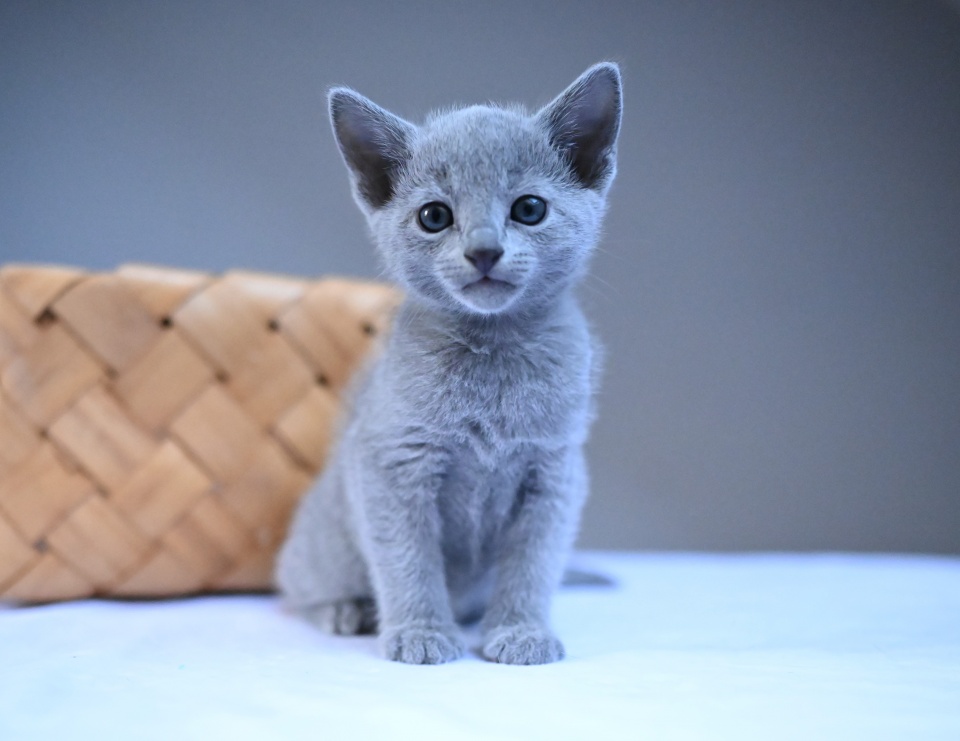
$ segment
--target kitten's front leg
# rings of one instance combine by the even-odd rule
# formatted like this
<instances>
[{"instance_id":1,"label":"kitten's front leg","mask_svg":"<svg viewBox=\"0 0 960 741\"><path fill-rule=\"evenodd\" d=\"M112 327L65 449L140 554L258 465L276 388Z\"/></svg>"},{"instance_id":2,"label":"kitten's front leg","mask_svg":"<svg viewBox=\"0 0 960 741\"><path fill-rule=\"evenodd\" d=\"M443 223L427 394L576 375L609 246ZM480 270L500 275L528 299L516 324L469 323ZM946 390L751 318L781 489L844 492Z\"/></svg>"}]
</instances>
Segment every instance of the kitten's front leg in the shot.
<instances>
[{"instance_id":1,"label":"kitten's front leg","mask_svg":"<svg viewBox=\"0 0 960 741\"><path fill-rule=\"evenodd\" d=\"M360 513L360 526L378 606L380 631L379 644L385 658L412 664L439 664L459 658L464 653L464 644L452 613L445 577L441 543L441 526L437 497L447 462L445 452L424 443L395 441L373 446L373 451L354 469Z\"/></svg>"},{"instance_id":2,"label":"kitten's front leg","mask_svg":"<svg viewBox=\"0 0 960 741\"><path fill-rule=\"evenodd\" d=\"M519 511L506 534L497 563L497 579L494 592L481 625L483 636L483 653L489 660L512 664L540 664L554 662L564 657L564 647L549 628L549 607L552 594L560 582L566 561L575 536L577 523L587 490L586 470L582 450L574 448L543 453L536 462L521 488Z\"/></svg>"}]
</instances>

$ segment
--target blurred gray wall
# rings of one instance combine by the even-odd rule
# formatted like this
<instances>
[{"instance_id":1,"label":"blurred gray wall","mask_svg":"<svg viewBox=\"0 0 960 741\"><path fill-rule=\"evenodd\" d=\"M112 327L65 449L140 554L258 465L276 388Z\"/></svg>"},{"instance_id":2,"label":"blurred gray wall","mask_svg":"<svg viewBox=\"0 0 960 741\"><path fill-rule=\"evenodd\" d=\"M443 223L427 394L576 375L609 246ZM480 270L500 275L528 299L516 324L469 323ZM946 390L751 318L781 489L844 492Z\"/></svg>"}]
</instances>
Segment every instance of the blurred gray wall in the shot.
<instances>
[{"instance_id":1,"label":"blurred gray wall","mask_svg":"<svg viewBox=\"0 0 960 741\"><path fill-rule=\"evenodd\" d=\"M61 262L103 270L131 260L221 271L236 267L300 274L376 275L377 267L326 122L324 92L331 83L350 84L402 115L418 121L433 106L495 99L542 105L592 62L610 58L623 64L627 97L619 169L605 241L582 295L610 354L591 451L594 491L580 538L583 546L652 549L855 549L960 552L960 17L957 6L932 2L655 2L173 2L4 2L0 4L0 260Z\"/></svg>"}]
</instances>

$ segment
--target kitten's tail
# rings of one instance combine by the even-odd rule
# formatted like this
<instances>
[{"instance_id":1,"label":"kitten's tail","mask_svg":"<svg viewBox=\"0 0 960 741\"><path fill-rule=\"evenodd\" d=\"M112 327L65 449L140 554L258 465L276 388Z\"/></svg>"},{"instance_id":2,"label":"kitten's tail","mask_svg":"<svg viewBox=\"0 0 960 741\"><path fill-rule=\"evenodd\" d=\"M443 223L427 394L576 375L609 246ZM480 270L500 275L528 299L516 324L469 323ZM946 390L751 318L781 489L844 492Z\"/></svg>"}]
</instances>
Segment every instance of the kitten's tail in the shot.
<instances>
[{"instance_id":1,"label":"kitten's tail","mask_svg":"<svg viewBox=\"0 0 960 741\"><path fill-rule=\"evenodd\" d=\"M565 570L561 585L564 587L612 587L617 585L616 580L607 575L586 570L578 567L570 566Z\"/></svg>"}]
</instances>

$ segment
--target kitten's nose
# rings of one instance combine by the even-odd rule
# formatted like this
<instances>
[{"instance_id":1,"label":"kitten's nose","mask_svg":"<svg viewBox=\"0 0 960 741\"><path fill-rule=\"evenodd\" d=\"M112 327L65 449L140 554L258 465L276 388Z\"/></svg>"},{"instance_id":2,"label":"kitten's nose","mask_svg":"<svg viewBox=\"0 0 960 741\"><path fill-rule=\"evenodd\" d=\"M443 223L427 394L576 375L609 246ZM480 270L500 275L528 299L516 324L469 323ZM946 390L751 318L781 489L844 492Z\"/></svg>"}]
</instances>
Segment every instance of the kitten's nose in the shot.
<instances>
[{"instance_id":1,"label":"kitten's nose","mask_svg":"<svg viewBox=\"0 0 960 741\"><path fill-rule=\"evenodd\" d=\"M481 228L473 231L470 236L471 245L464 251L464 256L479 272L485 276L489 273L504 253L503 248L498 244L495 233L490 229Z\"/></svg>"},{"instance_id":2,"label":"kitten's nose","mask_svg":"<svg viewBox=\"0 0 960 741\"><path fill-rule=\"evenodd\" d=\"M473 264L485 277L501 257L503 253L503 249L499 247L482 247L468 249L464 254L467 260Z\"/></svg>"}]
</instances>

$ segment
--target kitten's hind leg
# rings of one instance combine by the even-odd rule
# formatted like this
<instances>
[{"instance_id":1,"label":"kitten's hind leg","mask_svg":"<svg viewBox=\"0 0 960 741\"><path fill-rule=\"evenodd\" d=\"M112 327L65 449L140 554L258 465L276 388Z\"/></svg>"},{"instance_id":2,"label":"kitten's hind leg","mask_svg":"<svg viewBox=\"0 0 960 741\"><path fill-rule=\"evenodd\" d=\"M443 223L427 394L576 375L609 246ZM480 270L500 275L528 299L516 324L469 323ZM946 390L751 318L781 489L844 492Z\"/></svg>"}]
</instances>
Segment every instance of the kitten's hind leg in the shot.
<instances>
[{"instance_id":1,"label":"kitten's hind leg","mask_svg":"<svg viewBox=\"0 0 960 741\"><path fill-rule=\"evenodd\" d=\"M326 632L345 635L374 632L378 620L366 564L355 542L336 467L331 466L315 488L306 495L291 524L290 531L277 559L276 582L287 606Z\"/></svg>"},{"instance_id":2,"label":"kitten's hind leg","mask_svg":"<svg viewBox=\"0 0 960 741\"><path fill-rule=\"evenodd\" d=\"M377 626L376 606L373 598L356 598L309 606L298 607L298 612L313 625L327 633L338 635L350 635L371 634L376 632Z\"/></svg>"}]
</instances>

